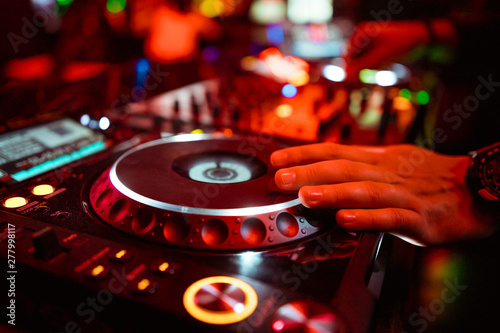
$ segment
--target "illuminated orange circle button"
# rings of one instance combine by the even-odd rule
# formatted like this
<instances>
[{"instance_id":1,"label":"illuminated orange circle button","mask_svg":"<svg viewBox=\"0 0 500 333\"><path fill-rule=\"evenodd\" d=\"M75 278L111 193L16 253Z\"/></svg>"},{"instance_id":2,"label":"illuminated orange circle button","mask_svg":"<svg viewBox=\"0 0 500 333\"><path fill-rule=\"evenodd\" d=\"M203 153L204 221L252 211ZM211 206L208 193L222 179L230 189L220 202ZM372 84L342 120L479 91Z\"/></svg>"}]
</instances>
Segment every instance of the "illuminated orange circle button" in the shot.
<instances>
[{"instance_id":1,"label":"illuminated orange circle button","mask_svg":"<svg viewBox=\"0 0 500 333\"><path fill-rule=\"evenodd\" d=\"M250 285L243 281L229 276L213 276L199 280L188 287L184 293L183 302L188 313L198 320L210 324L223 325L235 323L243 320L252 314L257 307L258 299L256 292Z\"/></svg>"},{"instance_id":2,"label":"illuminated orange circle button","mask_svg":"<svg viewBox=\"0 0 500 333\"><path fill-rule=\"evenodd\" d=\"M8 208L17 208L26 205L28 201L27 200L26 198L22 197L11 197L4 202L4 206Z\"/></svg>"},{"instance_id":3,"label":"illuminated orange circle button","mask_svg":"<svg viewBox=\"0 0 500 333\"><path fill-rule=\"evenodd\" d=\"M50 194L54 192L54 187L50 185L46 184L40 184L42 185L38 185L33 188L32 193L35 195L40 195L38 196Z\"/></svg>"}]
</instances>

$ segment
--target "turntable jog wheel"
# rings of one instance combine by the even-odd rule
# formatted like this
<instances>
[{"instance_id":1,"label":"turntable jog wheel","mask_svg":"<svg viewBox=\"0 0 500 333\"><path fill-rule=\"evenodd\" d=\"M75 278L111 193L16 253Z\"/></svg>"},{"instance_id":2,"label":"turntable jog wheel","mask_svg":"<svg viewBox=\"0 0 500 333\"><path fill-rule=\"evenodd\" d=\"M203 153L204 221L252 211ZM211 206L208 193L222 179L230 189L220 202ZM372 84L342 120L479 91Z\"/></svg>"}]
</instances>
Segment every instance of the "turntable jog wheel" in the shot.
<instances>
[{"instance_id":1,"label":"turntable jog wheel","mask_svg":"<svg viewBox=\"0 0 500 333\"><path fill-rule=\"evenodd\" d=\"M333 215L328 212L307 209L301 205L296 193L283 193L273 189L275 171L269 162L271 152L284 147L273 141L249 137L226 137L213 134L183 134L150 142L132 149L123 155L95 181L90 190L90 204L96 214L104 221L115 227L133 235L157 242L190 248L236 250L274 246L308 237L334 225Z\"/></svg>"}]
</instances>

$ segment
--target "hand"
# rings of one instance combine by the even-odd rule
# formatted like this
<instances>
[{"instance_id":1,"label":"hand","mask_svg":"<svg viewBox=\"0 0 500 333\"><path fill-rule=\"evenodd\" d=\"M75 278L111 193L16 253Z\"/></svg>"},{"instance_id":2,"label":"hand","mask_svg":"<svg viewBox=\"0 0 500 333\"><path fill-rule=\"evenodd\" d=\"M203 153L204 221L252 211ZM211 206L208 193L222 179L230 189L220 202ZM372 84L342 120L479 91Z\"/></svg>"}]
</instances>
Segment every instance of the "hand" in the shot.
<instances>
[{"instance_id":1,"label":"hand","mask_svg":"<svg viewBox=\"0 0 500 333\"><path fill-rule=\"evenodd\" d=\"M486 212L480 211L473 205L473 199L466 186L464 178L469 162L468 156L446 156L412 145L399 145L380 147L346 146L332 143L322 143L284 149L274 152L271 156L271 162L278 170L275 176L275 182L280 189L286 191L297 191L302 204L309 208L338 208L336 219L339 225L350 230L372 230L390 233L420 245L427 245L445 243L487 236L495 230L494 216L489 216Z\"/></svg>"}]
</instances>

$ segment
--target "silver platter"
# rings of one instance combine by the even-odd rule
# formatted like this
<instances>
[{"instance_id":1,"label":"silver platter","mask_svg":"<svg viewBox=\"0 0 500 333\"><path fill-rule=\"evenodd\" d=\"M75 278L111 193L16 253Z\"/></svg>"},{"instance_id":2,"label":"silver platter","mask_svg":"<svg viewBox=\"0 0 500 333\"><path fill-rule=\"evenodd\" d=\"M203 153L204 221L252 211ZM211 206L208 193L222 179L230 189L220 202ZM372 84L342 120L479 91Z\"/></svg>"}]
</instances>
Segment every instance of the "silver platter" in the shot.
<instances>
[{"instance_id":1,"label":"silver platter","mask_svg":"<svg viewBox=\"0 0 500 333\"><path fill-rule=\"evenodd\" d=\"M298 205L300 202L296 194L286 194L273 190L274 174L275 170L269 163L270 154L280 147L275 142L262 143L249 138L234 137L228 138L210 134L185 134L153 141L135 148L120 157L111 168L109 176L114 187L129 198L149 206L165 210L182 213L218 216L228 216L251 215L268 213ZM208 178L203 181L203 172L194 172L200 176L189 178L188 174L196 169L210 168L218 163L235 174L234 182ZM255 175L251 174L254 169L265 170ZM243 173L244 181L239 181L238 176ZM190 156L194 156L193 160L184 163ZM177 166L177 160L186 165ZM227 179L228 172L221 171Z\"/></svg>"}]
</instances>

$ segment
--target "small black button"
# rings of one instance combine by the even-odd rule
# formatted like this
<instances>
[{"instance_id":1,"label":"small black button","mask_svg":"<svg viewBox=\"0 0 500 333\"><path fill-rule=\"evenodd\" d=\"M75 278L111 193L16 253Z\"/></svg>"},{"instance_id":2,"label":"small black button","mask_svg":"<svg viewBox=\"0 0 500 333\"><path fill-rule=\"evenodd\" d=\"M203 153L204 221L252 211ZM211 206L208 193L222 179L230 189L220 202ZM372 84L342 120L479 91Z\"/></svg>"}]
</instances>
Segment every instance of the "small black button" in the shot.
<instances>
[{"instance_id":1,"label":"small black button","mask_svg":"<svg viewBox=\"0 0 500 333\"><path fill-rule=\"evenodd\" d=\"M47 260L53 258L63 251L62 250L54 231L51 227L46 227L38 231L33 234L32 238L34 249L35 257L42 260Z\"/></svg>"},{"instance_id":2,"label":"small black button","mask_svg":"<svg viewBox=\"0 0 500 333\"><path fill-rule=\"evenodd\" d=\"M35 208L35 212L39 213L43 213L48 212L50 208L48 206L44 205L41 205Z\"/></svg>"},{"instance_id":3,"label":"small black button","mask_svg":"<svg viewBox=\"0 0 500 333\"><path fill-rule=\"evenodd\" d=\"M69 218L71 215L71 213L67 212L59 212L55 215L59 218L63 219L65 218Z\"/></svg>"}]
</instances>

